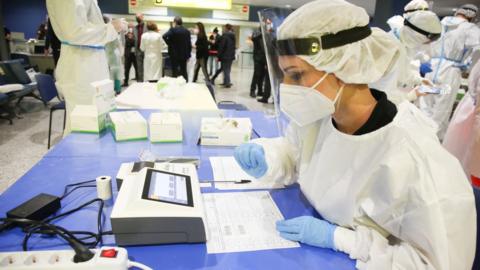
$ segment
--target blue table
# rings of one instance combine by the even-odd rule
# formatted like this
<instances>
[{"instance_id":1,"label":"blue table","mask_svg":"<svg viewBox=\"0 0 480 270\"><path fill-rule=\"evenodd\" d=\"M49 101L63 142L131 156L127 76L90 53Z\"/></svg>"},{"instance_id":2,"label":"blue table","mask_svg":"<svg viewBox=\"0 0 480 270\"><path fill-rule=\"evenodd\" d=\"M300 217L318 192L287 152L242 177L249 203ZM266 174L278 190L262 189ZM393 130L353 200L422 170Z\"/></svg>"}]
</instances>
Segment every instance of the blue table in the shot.
<instances>
[{"instance_id":1,"label":"blue table","mask_svg":"<svg viewBox=\"0 0 480 270\"><path fill-rule=\"evenodd\" d=\"M147 142L114 143L111 135L107 133L99 137L94 135L72 134L67 137L20 179L0 196L0 212L3 213L33 196L41 192L57 195L61 195L66 184L92 179L100 175L108 175L115 176L121 163L134 161L142 147L148 147L166 155L188 154L198 154L202 159L198 172L200 179L212 179L212 171L207 157L218 155L231 155L234 148L222 147L201 147L189 142L177 145L169 144L151 145ZM145 264L155 269L306 269L314 268L329 269L354 269L355 262L345 254L328 249L317 248L304 245L300 248L284 249L222 254L207 254L205 244L179 244L175 245L127 247L131 259ZM302 195L297 185L286 189L269 191L285 218L290 218L302 215L318 215ZM93 205L55 223L71 230L96 231L97 206ZM19 228L0 234L0 251L14 251L21 250L21 244L24 235ZM96 194L95 188L86 188L74 192L62 202L62 212L71 209L88 200L95 198ZM63 249L68 248L62 241L55 238L47 239L36 236L29 241L29 249ZM236 116L251 116L255 126L261 126L264 134L273 136L272 125L267 118L262 119L261 115L251 112L229 113ZM108 217L112 208L111 204L105 207L105 219L104 231L111 229ZM115 245L113 236L104 236L104 245ZM212 188L202 190L202 192L220 192ZM114 198L116 195L116 184L113 180ZM195 132L184 126L185 133ZM144 115L149 113L143 110Z\"/></svg>"}]
</instances>

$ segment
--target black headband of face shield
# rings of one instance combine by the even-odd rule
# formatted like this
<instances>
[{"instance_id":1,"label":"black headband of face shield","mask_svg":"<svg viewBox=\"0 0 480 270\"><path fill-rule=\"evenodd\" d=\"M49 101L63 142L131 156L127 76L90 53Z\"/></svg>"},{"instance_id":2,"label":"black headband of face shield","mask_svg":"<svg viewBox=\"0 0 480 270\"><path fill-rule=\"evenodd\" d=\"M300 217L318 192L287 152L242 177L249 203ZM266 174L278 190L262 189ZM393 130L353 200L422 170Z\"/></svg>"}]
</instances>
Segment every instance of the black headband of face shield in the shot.
<instances>
[{"instance_id":1,"label":"black headband of face shield","mask_svg":"<svg viewBox=\"0 0 480 270\"><path fill-rule=\"evenodd\" d=\"M419 28L418 27L414 25L406 19L404 19L404 25L410 28L416 32L421 34L427 37L429 40L434 41L439 39L441 35L441 33L431 33Z\"/></svg>"},{"instance_id":2,"label":"black headband of face shield","mask_svg":"<svg viewBox=\"0 0 480 270\"><path fill-rule=\"evenodd\" d=\"M305 38L293 39L277 40L275 44L280 55L316 55L321 49L325 50L342 46L359 41L371 35L372 31L368 25L367 26L357 27L341 31L335 34L331 34L323 35L320 40L317 38Z\"/></svg>"},{"instance_id":3,"label":"black headband of face shield","mask_svg":"<svg viewBox=\"0 0 480 270\"><path fill-rule=\"evenodd\" d=\"M477 13L479 11L474 9L475 8L467 7L462 7L459 9L462 9L474 12L475 13Z\"/></svg>"},{"instance_id":4,"label":"black headband of face shield","mask_svg":"<svg viewBox=\"0 0 480 270\"><path fill-rule=\"evenodd\" d=\"M419 9L414 9L406 10L405 9L404 14L411 13L417 11L427 11L430 9L426 8L417 8Z\"/></svg>"}]
</instances>

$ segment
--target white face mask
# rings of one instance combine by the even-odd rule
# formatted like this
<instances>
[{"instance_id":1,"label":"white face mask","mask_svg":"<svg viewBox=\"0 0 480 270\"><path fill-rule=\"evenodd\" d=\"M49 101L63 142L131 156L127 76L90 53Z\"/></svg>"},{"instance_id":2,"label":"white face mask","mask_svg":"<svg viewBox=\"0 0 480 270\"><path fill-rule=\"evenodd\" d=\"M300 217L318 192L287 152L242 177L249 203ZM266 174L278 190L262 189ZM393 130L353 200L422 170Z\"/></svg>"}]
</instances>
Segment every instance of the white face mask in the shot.
<instances>
[{"instance_id":1,"label":"white face mask","mask_svg":"<svg viewBox=\"0 0 480 270\"><path fill-rule=\"evenodd\" d=\"M311 87L297 86L299 85L280 84L280 105L281 111L287 115L294 123L301 127L305 126L333 114L335 111L335 104L343 91L344 85L342 85L333 101L328 98L317 90L315 88L323 82L328 75L327 73Z\"/></svg>"}]
</instances>

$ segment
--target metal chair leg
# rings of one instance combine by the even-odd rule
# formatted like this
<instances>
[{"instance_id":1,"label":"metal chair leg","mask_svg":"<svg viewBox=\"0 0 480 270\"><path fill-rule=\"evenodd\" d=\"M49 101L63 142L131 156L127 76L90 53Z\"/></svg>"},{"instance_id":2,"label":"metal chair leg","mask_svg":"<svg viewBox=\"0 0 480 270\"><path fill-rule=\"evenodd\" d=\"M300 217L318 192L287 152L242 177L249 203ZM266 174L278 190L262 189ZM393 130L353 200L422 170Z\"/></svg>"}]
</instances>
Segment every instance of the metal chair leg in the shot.
<instances>
[{"instance_id":1,"label":"metal chair leg","mask_svg":"<svg viewBox=\"0 0 480 270\"><path fill-rule=\"evenodd\" d=\"M65 130L66 122L66 110L65 108L64 113L63 128L63 130Z\"/></svg>"},{"instance_id":2,"label":"metal chair leg","mask_svg":"<svg viewBox=\"0 0 480 270\"><path fill-rule=\"evenodd\" d=\"M47 149L50 149L51 135L52 120L52 116L53 110L50 110L49 126L48 139L48 144Z\"/></svg>"}]
</instances>

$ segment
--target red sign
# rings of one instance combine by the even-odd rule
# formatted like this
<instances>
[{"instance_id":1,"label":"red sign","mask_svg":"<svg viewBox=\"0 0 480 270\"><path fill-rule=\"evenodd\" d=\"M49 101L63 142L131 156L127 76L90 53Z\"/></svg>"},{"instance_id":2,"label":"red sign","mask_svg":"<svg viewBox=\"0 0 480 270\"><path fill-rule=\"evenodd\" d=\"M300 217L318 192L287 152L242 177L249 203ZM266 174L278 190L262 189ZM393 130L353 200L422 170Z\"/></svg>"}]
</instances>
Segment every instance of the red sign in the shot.
<instances>
[{"instance_id":1,"label":"red sign","mask_svg":"<svg viewBox=\"0 0 480 270\"><path fill-rule=\"evenodd\" d=\"M136 6L137 4L137 0L130 0L130 5L132 6Z\"/></svg>"},{"instance_id":2,"label":"red sign","mask_svg":"<svg viewBox=\"0 0 480 270\"><path fill-rule=\"evenodd\" d=\"M244 5L242 9L242 12L246 13L247 12L248 12L249 7L247 6L249 5Z\"/></svg>"}]
</instances>

